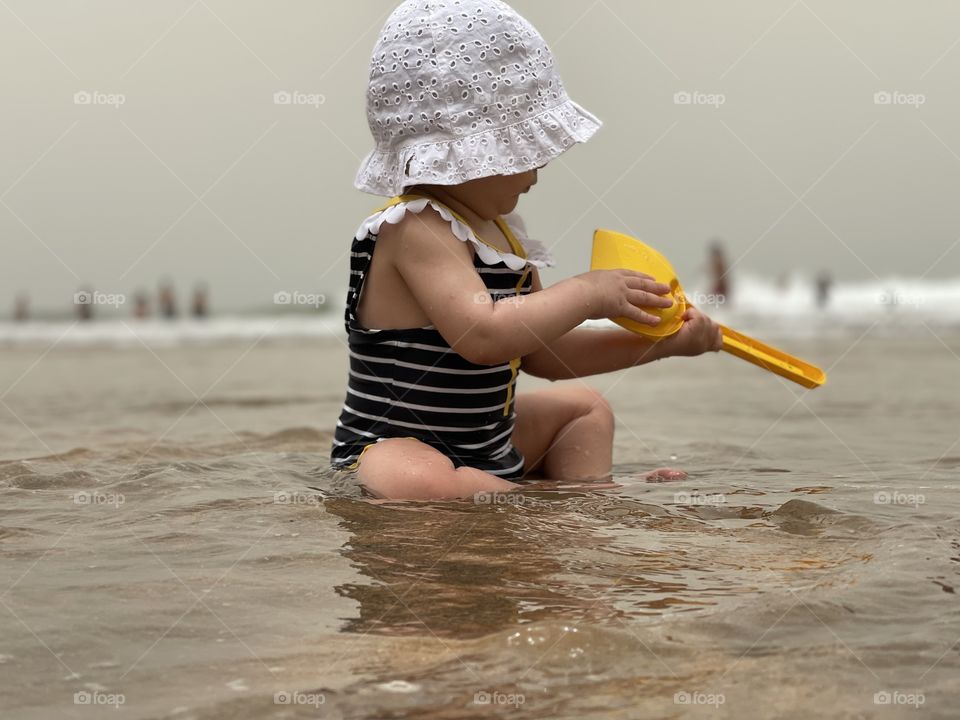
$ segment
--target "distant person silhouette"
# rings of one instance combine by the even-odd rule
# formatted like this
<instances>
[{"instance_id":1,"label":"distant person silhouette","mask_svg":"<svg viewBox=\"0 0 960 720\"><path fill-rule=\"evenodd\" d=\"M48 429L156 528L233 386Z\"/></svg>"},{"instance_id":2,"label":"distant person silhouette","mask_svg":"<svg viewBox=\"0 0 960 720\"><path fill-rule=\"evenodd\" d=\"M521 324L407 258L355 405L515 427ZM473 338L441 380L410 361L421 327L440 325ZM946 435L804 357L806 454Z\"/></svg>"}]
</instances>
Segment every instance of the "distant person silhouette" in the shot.
<instances>
[{"instance_id":1,"label":"distant person silhouette","mask_svg":"<svg viewBox=\"0 0 960 720\"><path fill-rule=\"evenodd\" d=\"M15 298L14 315L14 320L18 322L26 322L29 318L29 301L26 294L20 294Z\"/></svg>"},{"instance_id":2,"label":"distant person silhouette","mask_svg":"<svg viewBox=\"0 0 960 720\"><path fill-rule=\"evenodd\" d=\"M203 318L207 316L208 312L208 308L207 289L205 285L201 284L195 288L193 296L192 315L196 318Z\"/></svg>"},{"instance_id":3,"label":"distant person silhouette","mask_svg":"<svg viewBox=\"0 0 960 720\"><path fill-rule=\"evenodd\" d=\"M818 308L824 308L829 305L833 281L831 276L827 271L823 271L817 276L816 283L816 303Z\"/></svg>"},{"instance_id":4,"label":"distant person silhouette","mask_svg":"<svg viewBox=\"0 0 960 720\"><path fill-rule=\"evenodd\" d=\"M725 303L729 299L730 289L729 282L727 276L728 272L726 258L722 243L719 239L714 239L710 246L710 274L712 285L711 293L715 296L718 305Z\"/></svg>"},{"instance_id":5,"label":"distant person silhouette","mask_svg":"<svg viewBox=\"0 0 960 720\"><path fill-rule=\"evenodd\" d=\"M150 312L149 307L149 302L146 293L142 291L138 291L135 296L133 314L134 318L143 319L148 317Z\"/></svg>"},{"instance_id":6,"label":"distant person silhouette","mask_svg":"<svg viewBox=\"0 0 960 720\"><path fill-rule=\"evenodd\" d=\"M167 319L173 319L177 317L177 313L175 297L173 288L170 283L165 283L160 286L158 302L160 315Z\"/></svg>"},{"instance_id":7,"label":"distant person silhouette","mask_svg":"<svg viewBox=\"0 0 960 720\"><path fill-rule=\"evenodd\" d=\"M93 317L93 291L89 288L80 288L75 294L74 299L78 320L83 321L90 321Z\"/></svg>"}]
</instances>

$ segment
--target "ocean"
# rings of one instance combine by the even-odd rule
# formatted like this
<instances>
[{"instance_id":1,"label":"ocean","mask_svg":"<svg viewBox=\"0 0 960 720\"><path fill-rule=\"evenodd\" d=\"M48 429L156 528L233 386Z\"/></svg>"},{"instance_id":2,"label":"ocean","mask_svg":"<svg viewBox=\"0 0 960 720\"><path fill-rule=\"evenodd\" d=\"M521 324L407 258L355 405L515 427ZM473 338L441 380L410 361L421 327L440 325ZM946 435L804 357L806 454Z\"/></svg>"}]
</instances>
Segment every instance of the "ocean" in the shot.
<instances>
[{"instance_id":1,"label":"ocean","mask_svg":"<svg viewBox=\"0 0 960 720\"><path fill-rule=\"evenodd\" d=\"M960 683L960 283L891 281L834 288L832 306L817 310L810 286L782 289L743 281L737 306L717 310L724 322L825 367L828 385L809 392L727 355L675 359L583 381L604 391L616 410L615 489L593 490L570 487L443 503L379 503L366 498L349 477L327 471L328 448L345 387L347 359L339 316L212 317L205 321L65 321L0 324L0 618L0 702L3 718L570 718L721 717L956 718ZM642 472L668 464L691 473L684 483L646 483ZM520 392L550 384L521 374Z\"/></svg>"}]
</instances>

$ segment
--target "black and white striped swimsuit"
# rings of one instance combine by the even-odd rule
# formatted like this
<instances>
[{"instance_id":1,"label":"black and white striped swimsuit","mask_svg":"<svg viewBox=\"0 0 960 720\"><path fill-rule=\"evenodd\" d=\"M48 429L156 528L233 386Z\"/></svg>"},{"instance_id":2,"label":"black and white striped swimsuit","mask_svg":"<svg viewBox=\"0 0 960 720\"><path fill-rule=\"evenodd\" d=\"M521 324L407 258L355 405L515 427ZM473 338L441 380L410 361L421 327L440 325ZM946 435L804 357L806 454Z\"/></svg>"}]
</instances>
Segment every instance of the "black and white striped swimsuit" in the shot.
<instances>
[{"instance_id":1,"label":"black and white striped swimsuit","mask_svg":"<svg viewBox=\"0 0 960 720\"><path fill-rule=\"evenodd\" d=\"M378 236L372 231L352 242L351 273L345 316L350 358L347 395L337 424L331 452L331 465L338 469L356 469L364 449L382 439L402 437L415 438L449 456L455 467L467 465L507 479L519 479L523 473L524 458L511 441L515 421L514 398L520 358L494 366L472 364L454 351L434 326L397 330L372 330L361 327L356 315L360 296ZM515 271L501 261L491 265L475 253L474 264L493 303L500 298L532 292L531 264ZM496 220L518 257L526 259L526 252L502 217ZM394 198L384 209L406 202L425 199L416 195ZM467 225L455 212L443 206L446 211Z\"/></svg>"}]
</instances>

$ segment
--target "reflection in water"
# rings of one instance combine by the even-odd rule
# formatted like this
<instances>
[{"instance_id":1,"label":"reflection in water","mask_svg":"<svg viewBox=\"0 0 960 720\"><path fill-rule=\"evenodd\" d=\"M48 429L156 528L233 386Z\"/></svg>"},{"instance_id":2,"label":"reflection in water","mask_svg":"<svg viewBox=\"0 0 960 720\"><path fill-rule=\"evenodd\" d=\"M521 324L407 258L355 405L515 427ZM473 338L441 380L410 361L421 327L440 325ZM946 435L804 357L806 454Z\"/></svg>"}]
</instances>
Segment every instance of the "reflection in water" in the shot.
<instances>
[{"instance_id":1,"label":"reflection in water","mask_svg":"<svg viewBox=\"0 0 960 720\"><path fill-rule=\"evenodd\" d=\"M400 708L409 717L475 718L475 694L494 688L504 697L523 696L525 718L586 717L595 706L577 690L587 677L592 694L604 694L607 710L663 712L663 699L696 688L720 687L731 666L756 675L770 650L803 644L813 611L827 622L849 622L849 609L832 607L809 595L800 606L790 588L818 573L818 586L854 583L852 568L871 561L857 552L858 541L878 530L860 518L797 499L773 507L734 503L697 505L698 493L689 493L690 504L663 505L639 501L625 492L526 492L503 505L476 505L471 502L380 504L353 498L327 498L324 507L350 535L340 550L361 577L336 585L336 592L359 603L357 613L343 619L342 632L384 643L435 642L435 662L415 661L409 650L388 649L364 667L371 677L332 694L326 710L347 717L383 717ZM741 603L760 592L768 598L754 614L744 614ZM758 493L731 491L728 497L752 501ZM413 689L398 695L393 686Z\"/></svg>"},{"instance_id":2,"label":"reflection in water","mask_svg":"<svg viewBox=\"0 0 960 720\"><path fill-rule=\"evenodd\" d=\"M359 617L347 619L343 630L362 633L389 634L420 634L429 632L441 637L468 638L482 636L520 622L528 622L559 614L566 618L604 615L604 605L596 601L589 589L575 582L557 583L550 578L565 571L560 555L571 540L563 527L550 528L530 505L548 506L532 498L516 497L526 505L475 505L469 501L440 504L381 505L346 499L327 500L325 506L352 535L342 552L370 582L338 584L337 592L359 602ZM582 527L575 541L581 549L597 548L609 542Z\"/></svg>"},{"instance_id":3,"label":"reflection in water","mask_svg":"<svg viewBox=\"0 0 960 720\"><path fill-rule=\"evenodd\" d=\"M462 639L475 638L524 623L541 621L598 622L700 609L717 605L721 598L755 592L779 573L795 568L797 560L783 546L773 553L770 546L716 522L726 520L754 529L805 529L804 534L817 534L809 511L796 518L792 512L762 513L758 507L662 507L607 493L535 493L514 495L510 504L478 505L471 502L380 504L344 497L326 499L324 506L351 535L341 552L367 581L338 584L335 591L359 603L358 616L344 619L344 631L385 635L430 635ZM706 538L716 552L701 553Z\"/></svg>"}]
</instances>

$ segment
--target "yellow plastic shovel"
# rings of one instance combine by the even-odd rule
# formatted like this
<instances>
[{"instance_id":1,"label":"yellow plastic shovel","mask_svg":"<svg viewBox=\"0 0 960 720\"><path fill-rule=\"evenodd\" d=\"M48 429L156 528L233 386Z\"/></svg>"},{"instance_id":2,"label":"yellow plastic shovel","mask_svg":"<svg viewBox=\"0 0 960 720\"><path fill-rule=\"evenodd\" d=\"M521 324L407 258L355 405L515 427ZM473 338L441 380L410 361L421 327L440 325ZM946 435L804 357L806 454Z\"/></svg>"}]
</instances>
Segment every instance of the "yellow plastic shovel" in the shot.
<instances>
[{"instance_id":1,"label":"yellow plastic shovel","mask_svg":"<svg viewBox=\"0 0 960 720\"><path fill-rule=\"evenodd\" d=\"M668 337L679 331L684 322L682 317L689 305L674 269L666 258L654 249L633 237L609 230L600 229L595 232L592 253L591 270L626 269L648 274L660 282L670 286L674 306L664 309L646 307L646 311L661 317L661 323L654 328L625 318L616 318L614 322L629 330L654 339ZM827 375L819 368L773 347L721 325L723 336L723 349L729 353L810 389L824 385Z\"/></svg>"}]
</instances>

